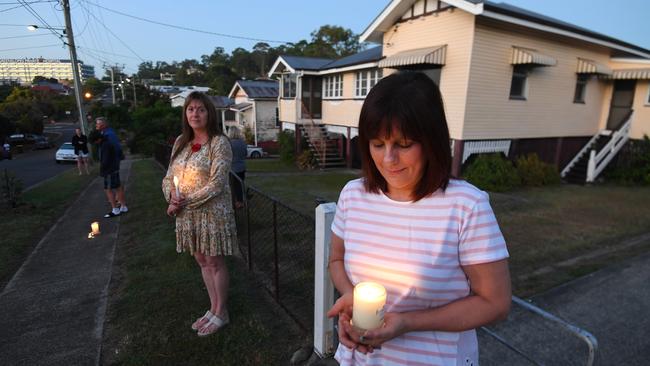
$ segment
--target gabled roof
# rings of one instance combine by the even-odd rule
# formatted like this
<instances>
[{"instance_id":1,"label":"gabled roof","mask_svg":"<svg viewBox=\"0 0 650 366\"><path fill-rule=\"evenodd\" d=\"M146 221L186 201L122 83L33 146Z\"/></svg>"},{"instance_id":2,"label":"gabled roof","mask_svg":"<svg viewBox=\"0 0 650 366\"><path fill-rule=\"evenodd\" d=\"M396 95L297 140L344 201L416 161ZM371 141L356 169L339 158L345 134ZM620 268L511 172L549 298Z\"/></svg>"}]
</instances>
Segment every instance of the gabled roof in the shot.
<instances>
[{"instance_id":1,"label":"gabled roof","mask_svg":"<svg viewBox=\"0 0 650 366\"><path fill-rule=\"evenodd\" d=\"M478 16L495 19L508 23L517 24L526 27L577 39L594 44L598 44L613 49L624 55L634 55L650 59L650 50L577 26L557 19L504 3L497 3L486 0L443 0L448 4ZM392 0L359 37L361 42L367 41L380 43L383 38L383 33L392 27L417 0Z\"/></svg>"},{"instance_id":2,"label":"gabled roof","mask_svg":"<svg viewBox=\"0 0 650 366\"><path fill-rule=\"evenodd\" d=\"M214 106L218 109L224 109L230 107L234 102L233 100L226 96L214 96L208 95Z\"/></svg>"},{"instance_id":3,"label":"gabled roof","mask_svg":"<svg viewBox=\"0 0 650 366\"><path fill-rule=\"evenodd\" d=\"M249 99L276 99L279 94L279 84L277 80L238 80L230 91L229 96L231 98L235 98L238 89L242 89Z\"/></svg>"},{"instance_id":4,"label":"gabled roof","mask_svg":"<svg viewBox=\"0 0 650 366\"><path fill-rule=\"evenodd\" d=\"M323 66L321 69L322 70L345 67L369 62L377 61L382 58L382 46L378 46L372 48L331 62Z\"/></svg>"},{"instance_id":5,"label":"gabled roof","mask_svg":"<svg viewBox=\"0 0 650 366\"><path fill-rule=\"evenodd\" d=\"M326 74L328 70L334 70L331 72L337 72L334 69L353 67L357 65L364 66L364 64L376 62L382 59L382 46L378 46L336 60L320 58L289 56L279 56L274 64L269 71L269 75L275 74L278 68L283 67L293 73L300 71L310 71L316 73L322 72Z\"/></svg>"}]
</instances>

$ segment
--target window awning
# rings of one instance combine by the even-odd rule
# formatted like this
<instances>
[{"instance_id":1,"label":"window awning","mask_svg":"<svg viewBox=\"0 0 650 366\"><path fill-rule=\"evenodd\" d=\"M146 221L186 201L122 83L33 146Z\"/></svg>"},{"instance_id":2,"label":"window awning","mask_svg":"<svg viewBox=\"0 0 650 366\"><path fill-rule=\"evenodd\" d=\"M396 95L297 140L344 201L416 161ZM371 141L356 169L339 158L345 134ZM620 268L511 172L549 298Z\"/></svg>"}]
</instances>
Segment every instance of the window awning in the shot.
<instances>
[{"instance_id":1,"label":"window awning","mask_svg":"<svg viewBox=\"0 0 650 366\"><path fill-rule=\"evenodd\" d=\"M534 50L516 47L513 47L511 65L522 65L529 64L527 65L546 66L554 66L557 64L557 60L550 56L545 55Z\"/></svg>"},{"instance_id":2,"label":"window awning","mask_svg":"<svg viewBox=\"0 0 650 366\"><path fill-rule=\"evenodd\" d=\"M633 80L650 80L650 68L645 68L643 69L631 69L613 70L612 74L607 77L609 79L622 80L626 79Z\"/></svg>"},{"instance_id":3,"label":"window awning","mask_svg":"<svg viewBox=\"0 0 650 366\"><path fill-rule=\"evenodd\" d=\"M576 73L581 74L594 74L611 75L613 71L606 66L598 63L594 61L585 59L578 58L578 61Z\"/></svg>"},{"instance_id":4,"label":"window awning","mask_svg":"<svg viewBox=\"0 0 650 366\"><path fill-rule=\"evenodd\" d=\"M422 64L439 65L441 66L445 64L446 54L446 45L433 47L416 49L407 51L399 52L393 55L379 61L378 67L383 68L393 68L399 66L418 65Z\"/></svg>"}]
</instances>

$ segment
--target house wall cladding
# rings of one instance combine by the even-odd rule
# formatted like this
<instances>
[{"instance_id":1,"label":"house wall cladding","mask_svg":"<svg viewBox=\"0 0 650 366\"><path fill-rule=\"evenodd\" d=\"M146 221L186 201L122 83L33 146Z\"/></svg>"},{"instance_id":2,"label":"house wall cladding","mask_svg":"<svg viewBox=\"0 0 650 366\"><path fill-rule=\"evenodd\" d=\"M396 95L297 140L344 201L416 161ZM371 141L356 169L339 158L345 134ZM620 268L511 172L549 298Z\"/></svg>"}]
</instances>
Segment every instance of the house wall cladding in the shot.
<instances>
[{"instance_id":1,"label":"house wall cladding","mask_svg":"<svg viewBox=\"0 0 650 366\"><path fill-rule=\"evenodd\" d=\"M362 104L364 99L355 99L355 83L357 70L343 74L343 96L339 99L323 99L322 108L323 123L337 125L354 127L358 127L358 120Z\"/></svg>"},{"instance_id":2,"label":"house wall cladding","mask_svg":"<svg viewBox=\"0 0 650 366\"><path fill-rule=\"evenodd\" d=\"M255 106L256 117L257 125L258 141L265 141L276 140L279 130L276 126L275 116L276 118L275 110L277 106L277 100L267 101L257 100Z\"/></svg>"},{"instance_id":3,"label":"house wall cladding","mask_svg":"<svg viewBox=\"0 0 650 366\"><path fill-rule=\"evenodd\" d=\"M579 57L592 60L607 65L609 60L609 50L599 47L593 47L563 38L509 24L505 25L494 21L477 18L465 125L463 139L538 138L569 136L594 136L599 130L608 82L599 79L594 75L589 78L586 89L585 104L573 103L577 77L576 70ZM527 100L511 100L509 96L512 73L511 57L513 46L529 48L557 59L557 66L535 67L529 74L527 82Z\"/></svg>"},{"instance_id":4,"label":"house wall cladding","mask_svg":"<svg viewBox=\"0 0 650 366\"><path fill-rule=\"evenodd\" d=\"M297 99L284 99L280 98L278 103L279 113L279 117L281 121L285 122L296 123L296 117Z\"/></svg>"},{"instance_id":5,"label":"house wall cladding","mask_svg":"<svg viewBox=\"0 0 650 366\"><path fill-rule=\"evenodd\" d=\"M441 92L443 96L450 134L453 139L462 139L465 114L467 90L469 79L470 60L474 29L474 16L461 10L448 10L398 23L385 33L383 39L383 54L387 57L402 51L442 45L447 45L446 62L442 69L440 83ZM385 70L384 75L388 74Z\"/></svg>"}]
</instances>

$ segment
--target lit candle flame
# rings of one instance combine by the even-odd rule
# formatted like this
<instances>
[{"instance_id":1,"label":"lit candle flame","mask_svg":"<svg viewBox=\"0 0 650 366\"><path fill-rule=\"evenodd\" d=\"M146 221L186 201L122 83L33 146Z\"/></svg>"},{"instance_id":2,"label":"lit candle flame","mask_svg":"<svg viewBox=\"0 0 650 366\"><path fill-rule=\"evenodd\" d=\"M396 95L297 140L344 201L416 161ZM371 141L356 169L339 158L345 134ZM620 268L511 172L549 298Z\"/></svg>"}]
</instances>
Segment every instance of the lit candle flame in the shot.
<instances>
[{"instance_id":1,"label":"lit candle flame","mask_svg":"<svg viewBox=\"0 0 650 366\"><path fill-rule=\"evenodd\" d=\"M180 197L179 184L179 180L177 176L174 176L173 179L173 184L174 182L176 196L177 198Z\"/></svg>"},{"instance_id":2,"label":"lit candle flame","mask_svg":"<svg viewBox=\"0 0 650 366\"><path fill-rule=\"evenodd\" d=\"M99 225L99 223L97 222L93 222L92 224L91 222L91 227L93 237L94 236L100 234Z\"/></svg>"}]
</instances>

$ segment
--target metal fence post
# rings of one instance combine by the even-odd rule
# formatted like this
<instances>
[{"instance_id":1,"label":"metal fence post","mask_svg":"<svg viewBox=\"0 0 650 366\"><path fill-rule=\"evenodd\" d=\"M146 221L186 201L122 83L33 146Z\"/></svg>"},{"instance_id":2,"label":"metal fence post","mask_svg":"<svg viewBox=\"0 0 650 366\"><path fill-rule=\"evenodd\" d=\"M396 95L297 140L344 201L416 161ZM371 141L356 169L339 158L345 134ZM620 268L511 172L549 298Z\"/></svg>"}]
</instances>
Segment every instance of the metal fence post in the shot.
<instances>
[{"instance_id":1,"label":"metal fence post","mask_svg":"<svg viewBox=\"0 0 650 366\"><path fill-rule=\"evenodd\" d=\"M277 228L277 201L273 200L273 233L274 255L274 285L275 289L274 293L276 301L279 301L279 260L278 251Z\"/></svg>"},{"instance_id":2,"label":"metal fence post","mask_svg":"<svg viewBox=\"0 0 650 366\"><path fill-rule=\"evenodd\" d=\"M336 209L335 203L324 203L316 207L315 214L315 251L314 298L315 302L314 311L314 351L321 357L333 353L334 349L334 320L327 317L326 313L334 303L334 287L329 277L328 270L329 249L331 238L331 225L333 221Z\"/></svg>"},{"instance_id":3,"label":"metal fence post","mask_svg":"<svg viewBox=\"0 0 650 366\"><path fill-rule=\"evenodd\" d=\"M246 213L246 217L247 237L248 265L248 269L252 271L253 266L252 265L252 252L251 243L250 214L250 210L247 204L245 207Z\"/></svg>"}]
</instances>

